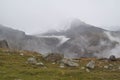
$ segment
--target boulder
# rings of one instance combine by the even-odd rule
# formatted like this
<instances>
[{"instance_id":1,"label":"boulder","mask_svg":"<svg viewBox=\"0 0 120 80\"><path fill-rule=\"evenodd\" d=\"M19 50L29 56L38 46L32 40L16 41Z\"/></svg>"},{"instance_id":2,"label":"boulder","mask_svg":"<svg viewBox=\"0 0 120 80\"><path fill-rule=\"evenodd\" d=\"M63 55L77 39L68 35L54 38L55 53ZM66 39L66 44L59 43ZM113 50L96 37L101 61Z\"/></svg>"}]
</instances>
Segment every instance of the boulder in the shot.
<instances>
[{"instance_id":1,"label":"boulder","mask_svg":"<svg viewBox=\"0 0 120 80\"><path fill-rule=\"evenodd\" d=\"M85 66L89 69L94 69L95 65L95 61L92 60Z\"/></svg>"},{"instance_id":2,"label":"boulder","mask_svg":"<svg viewBox=\"0 0 120 80\"><path fill-rule=\"evenodd\" d=\"M112 54L109 58L110 61L116 61L116 57L113 55Z\"/></svg>"},{"instance_id":3,"label":"boulder","mask_svg":"<svg viewBox=\"0 0 120 80\"><path fill-rule=\"evenodd\" d=\"M24 54L22 53L20 53L20 56L24 56Z\"/></svg>"},{"instance_id":4,"label":"boulder","mask_svg":"<svg viewBox=\"0 0 120 80\"><path fill-rule=\"evenodd\" d=\"M108 69L110 67L106 65L106 66L103 67L106 69Z\"/></svg>"},{"instance_id":5,"label":"boulder","mask_svg":"<svg viewBox=\"0 0 120 80\"><path fill-rule=\"evenodd\" d=\"M36 64L37 62L36 58L32 57L30 58L28 58L27 62L31 64Z\"/></svg>"},{"instance_id":6,"label":"boulder","mask_svg":"<svg viewBox=\"0 0 120 80\"><path fill-rule=\"evenodd\" d=\"M41 62L36 63L37 66L43 66L45 65Z\"/></svg>"},{"instance_id":7,"label":"boulder","mask_svg":"<svg viewBox=\"0 0 120 80\"><path fill-rule=\"evenodd\" d=\"M64 68L65 67L63 63L61 63L59 67L62 68Z\"/></svg>"},{"instance_id":8,"label":"boulder","mask_svg":"<svg viewBox=\"0 0 120 80\"><path fill-rule=\"evenodd\" d=\"M48 54L45 58L45 60L53 62L58 62L62 60L64 56L61 54L55 53L52 53Z\"/></svg>"},{"instance_id":9,"label":"boulder","mask_svg":"<svg viewBox=\"0 0 120 80\"><path fill-rule=\"evenodd\" d=\"M63 59L61 62L65 65L71 67L78 67L79 65L80 64L76 63L70 59Z\"/></svg>"},{"instance_id":10,"label":"boulder","mask_svg":"<svg viewBox=\"0 0 120 80\"><path fill-rule=\"evenodd\" d=\"M86 69L86 72L90 72L90 70L88 69Z\"/></svg>"},{"instance_id":11,"label":"boulder","mask_svg":"<svg viewBox=\"0 0 120 80\"><path fill-rule=\"evenodd\" d=\"M0 43L0 48L9 48L8 44L6 40L1 40Z\"/></svg>"},{"instance_id":12,"label":"boulder","mask_svg":"<svg viewBox=\"0 0 120 80\"><path fill-rule=\"evenodd\" d=\"M81 67L82 70L86 69L84 68L86 67Z\"/></svg>"}]
</instances>

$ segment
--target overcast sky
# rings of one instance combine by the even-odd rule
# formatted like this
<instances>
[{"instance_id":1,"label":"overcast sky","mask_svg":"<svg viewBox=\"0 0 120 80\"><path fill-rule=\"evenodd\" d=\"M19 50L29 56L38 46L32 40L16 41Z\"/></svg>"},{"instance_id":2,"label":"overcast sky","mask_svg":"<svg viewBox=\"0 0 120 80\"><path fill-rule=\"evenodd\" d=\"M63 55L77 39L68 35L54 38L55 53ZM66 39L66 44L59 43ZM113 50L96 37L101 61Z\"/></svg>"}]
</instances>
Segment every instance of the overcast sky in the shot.
<instances>
[{"instance_id":1,"label":"overcast sky","mask_svg":"<svg viewBox=\"0 0 120 80\"><path fill-rule=\"evenodd\" d=\"M86 23L90 24L104 28L109 29L115 29L119 27L110 27L113 26L120 26L120 0L0 0L0 24L6 25L6 26L10 27L24 31L29 34L32 34L44 32L50 29L61 29L61 26L58 27L58 24L63 23L65 23L63 22L72 18L77 18L81 20L86 22Z\"/></svg>"}]
</instances>

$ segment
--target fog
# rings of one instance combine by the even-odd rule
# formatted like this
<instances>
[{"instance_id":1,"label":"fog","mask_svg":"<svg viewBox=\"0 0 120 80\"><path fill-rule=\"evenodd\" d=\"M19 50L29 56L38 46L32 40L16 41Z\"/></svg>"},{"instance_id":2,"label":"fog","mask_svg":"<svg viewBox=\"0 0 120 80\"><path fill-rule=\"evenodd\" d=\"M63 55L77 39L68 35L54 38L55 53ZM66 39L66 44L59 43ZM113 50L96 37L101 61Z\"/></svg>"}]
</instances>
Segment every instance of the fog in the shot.
<instances>
[{"instance_id":1,"label":"fog","mask_svg":"<svg viewBox=\"0 0 120 80\"><path fill-rule=\"evenodd\" d=\"M109 32L104 32L108 37L111 41L119 42L117 43L119 44L115 45L115 47L111 49L109 46L108 49L107 49L102 52L100 53L102 54L94 54L95 56L100 57L105 57L109 58L110 55L115 55L118 59L120 57L120 53L119 55L120 49L120 37L111 35L111 33ZM106 42L103 43L106 44ZM102 42L103 42L103 41L102 40Z\"/></svg>"},{"instance_id":2,"label":"fog","mask_svg":"<svg viewBox=\"0 0 120 80\"><path fill-rule=\"evenodd\" d=\"M119 10L120 4L120 0L0 0L0 24L5 25L12 28L18 29L24 31L28 34L36 34L40 33L45 32L50 29L61 29L65 27L60 25L62 24L63 25L67 23L67 21L68 21L74 18L77 18L89 24L90 24L107 29L111 30L115 30L120 29L120 8Z\"/></svg>"}]
</instances>

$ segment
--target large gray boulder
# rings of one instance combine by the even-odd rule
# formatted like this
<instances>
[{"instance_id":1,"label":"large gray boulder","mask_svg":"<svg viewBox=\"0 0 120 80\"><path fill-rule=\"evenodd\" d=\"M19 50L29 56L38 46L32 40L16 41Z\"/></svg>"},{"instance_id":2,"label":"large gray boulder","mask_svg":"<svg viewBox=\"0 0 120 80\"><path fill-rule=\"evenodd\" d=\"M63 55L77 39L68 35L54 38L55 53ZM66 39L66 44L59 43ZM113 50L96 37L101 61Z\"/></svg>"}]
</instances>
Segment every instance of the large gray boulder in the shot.
<instances>
[{"instance_id":1,"label":"large gray boulder","mask_svg":"<svg viewBox=\"0 0 120 80\"><path fill-rule=\"evenodd\" d=\"M36 58L32 57L28 58L27 62L31 64L37 64L37 62Z\"/></svg>"},{"instance_id":2,"label":"large gray boulder","mask_svg":"<svg viewBox=\"0 0 120 80\"><path fill-rule=\"evenodd\" d=\"M71 67L78 67L79 65L79 64L75 62L70 59L63 59L61 62L65 65Z\"/></svg>"},{"instance_id":3,"label":"large gray boulder","mask_svg":"<svg viewBox=\"0 0 120 80\"><path fill-rule=\"evenodd\" d=\"M56 62L60 62L63 58L64 56L61 54L55 53L51 53L49 54L44 58L48 61Z\"/></svg>"},{"instance_id":4,"label":"large gray boulder","mask_svg":"<svg viewBox=\"0 0 120 80\"><path fill-rule=\"evenodd\" d=\"M89 63L85 66L90 69L94 69L95 65L95 61L91 60L92 61L88 62Z\"/></svg>"},{"instance_id":5,"label":"large gray boulder","mask_svg":"<svg viewBox=\"0 0 120 80\"><path fill-rule=\"evenodd\" d=\"M9 48L8 44L6 40L1 40L0 43L0 48Z\"/></svg>"},{"instance_id":6,"label":"large gray boulder","mask_svg":"<svg viewBox=\"0 0 120 80\"><path fill-rule=\"evenodd\" d=\"M112 54L109 58L110 61L116 61L116 57L113 55Z\"/></svg>"}]
</instances>

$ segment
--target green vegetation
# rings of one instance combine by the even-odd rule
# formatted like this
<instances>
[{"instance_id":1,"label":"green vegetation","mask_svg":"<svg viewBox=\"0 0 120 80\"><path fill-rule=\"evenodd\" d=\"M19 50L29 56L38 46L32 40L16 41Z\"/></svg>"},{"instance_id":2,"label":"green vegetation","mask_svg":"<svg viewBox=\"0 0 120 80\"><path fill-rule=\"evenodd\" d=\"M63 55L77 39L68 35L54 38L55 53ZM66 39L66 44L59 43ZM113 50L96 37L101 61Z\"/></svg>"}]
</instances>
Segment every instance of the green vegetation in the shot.
<instances>
[{"instance_id":1,"label":"green vegetation","mask_svg":"<svg viewBox=\"0 0 120 80\"><path fill-rule=\"evenodd\" d=\"M86 58L88 59L81 59L79 62L80 66L78 67L71 67L59 68L59 64L52 64L52 62L45 61L41 56L41 55L34 52L22 51L12 51L0 49L0 80L120 80L120 69L119 71L118 66L120 66L120 61L111 62L107 62L103 60L99 60L93 59L96 61L96 65L95 69L91 70L89 71L91 72L86 72L86 70L80 68L83 67L92 59ZM38 59L36 60L43 62L45 65L45 67L42 67L30 64L27 63L27 58L34 56ZM110 64L113 64L116 69L115 70L109 69L105 69L101 66L108 65ZM19 54L21 53L25 54L22 56Z\"/></svg>"}]
</instances>

